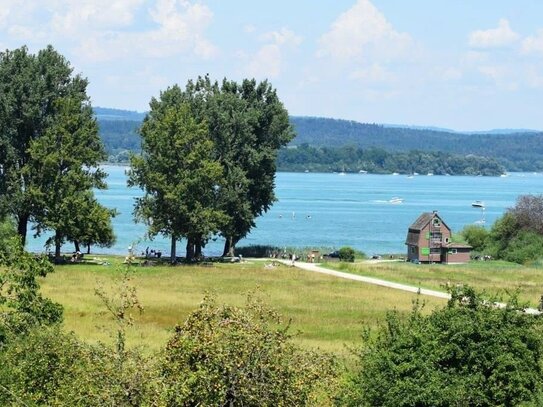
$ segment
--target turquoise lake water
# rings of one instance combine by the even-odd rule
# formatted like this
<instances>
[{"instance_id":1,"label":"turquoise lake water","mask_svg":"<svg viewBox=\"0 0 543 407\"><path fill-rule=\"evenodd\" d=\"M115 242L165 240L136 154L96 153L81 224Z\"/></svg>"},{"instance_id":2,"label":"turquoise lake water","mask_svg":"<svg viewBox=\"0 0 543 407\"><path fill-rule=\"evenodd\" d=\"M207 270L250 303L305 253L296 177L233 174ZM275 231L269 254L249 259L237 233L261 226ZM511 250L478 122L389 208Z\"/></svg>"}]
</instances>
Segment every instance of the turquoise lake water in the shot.
<instances>
[{"instance_id":1,"label":"turquoise lake water","mask_svg":"<svg viewBox=\"0 0 543 407\"><path fill-rule=\"evenodd\" d=\"M483 210L471 207L471 203L476 200L484 201L486 209L484 213L487 228L509 207L513 206L519 194L543 194L543 174L523 173L513 173L506 177L419 176L391 175L300 173L278 173L276 180L276 193L278 200L269 212L256 221L257 226L238 246L257 244L284 246L338 248L344 246L351 246L368 254L401 253L405 251L404 243L408 227L422 212L436 210L453 231L459 231L466 225L482 221ZM150 242L145 239L145 225L133 223L132 212L135 196L141 196L141 190L126 188L125 166L105 166L108 173L108 190L95 192L98 200L107 207L116 208L120 213L113 221L117 242L112 248L94 248L94 252L126 254L128 246L134 244L140 253L147 247L169 253L169 240L159 237ZM221 255L224 242L220 237L205 246L204 255ZM30 239L26 248L36 252L43 251L44 238ZM388 202L394 197L403 198L403 203L395 204ZM178 255L184 255L184 242L178 245ZM62 250L73 251L73 246L69 243Z\"/></svg>"}]
</instances>

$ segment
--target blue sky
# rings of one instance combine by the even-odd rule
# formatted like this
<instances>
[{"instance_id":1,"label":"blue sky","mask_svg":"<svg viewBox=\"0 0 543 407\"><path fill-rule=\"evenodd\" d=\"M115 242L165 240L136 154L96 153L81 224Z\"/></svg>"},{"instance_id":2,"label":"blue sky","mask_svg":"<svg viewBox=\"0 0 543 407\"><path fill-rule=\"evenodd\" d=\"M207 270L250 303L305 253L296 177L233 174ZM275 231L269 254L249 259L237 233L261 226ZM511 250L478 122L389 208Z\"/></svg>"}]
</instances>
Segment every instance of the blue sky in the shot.
<instances>
[{"instance_id":1,"label":"blue sky","mask_svg":"<svg viewBox=\"0 0 543 407\"><path fill-rule=\"evenodd\" d=\"M50 43L66 57L76 69L90 80L89 92L93 105L142 111L147 109L150 98L174 83L184 84L189 79L208 72L212 78L241 80L246 77L270 80L291 114L349 119L363 122L437 126L460 130L480 130L496 128L522 128L543 129L543 1L535 0L349 0L320 1L298 0L252 1L230 0L191 1L185 0L26 0L0 0L0 49L11 49L26 44L34 53Z\"/></svg>"}]
</instances>

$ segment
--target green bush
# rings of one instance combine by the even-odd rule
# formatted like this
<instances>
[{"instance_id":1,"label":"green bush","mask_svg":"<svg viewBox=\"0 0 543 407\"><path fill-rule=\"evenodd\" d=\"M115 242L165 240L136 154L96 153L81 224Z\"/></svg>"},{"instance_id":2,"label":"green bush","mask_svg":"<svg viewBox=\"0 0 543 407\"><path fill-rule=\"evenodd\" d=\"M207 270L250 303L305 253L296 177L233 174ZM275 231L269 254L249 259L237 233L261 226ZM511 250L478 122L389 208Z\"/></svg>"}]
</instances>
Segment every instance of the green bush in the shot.
<instances>
[{"instance_id":1,"label":"green bush","mask_svg":"<svg viewBox=\"0 0 543 407\"><path fill-rule=\"evenodd\" d=\"M176 328L175 334L168 343L162 365L162 376L160 380L162 391L161 403L172 406L191 405L224 406L230 405L257 406L290 406L307 405L318 388L327 384L334 375L333 363L329 357L302 350L293 345L287 327L281 326L280 316L250 296L245 308L218 306L213 298L208 296L204 300L197 311L190 315L183 326Z\"/></svg>"},{"instance_id":2,"label":"green bush","mask_svg":"<svg viewBox=\"0 0 543 407\"><path fill-rule=\"evenodd\" d=\"M0 353L0 405L5 406L12 405L16 406L33 405L53 405L59 393L59 389L64 386L69 386L78 367L82 361L82 348L73 334L66 334L57 326L48 328L44 327L36 328L8 343Z\"/></svg>"},{"instance_id":3,"label":"green bush","mask_svg":"<svg viewBox=\"0 0 543 407\"><path fill-rule=\"evenodd\" d=\"M479 252L483 252L486 243L489 235L489 231L487 231L484 227L475 225L468 225L459 233L473 249L473 251Z\"/></svg>"},{"instance_id":4,"label":"green bush","mask_svg":"<svg viewBox=\"0 0 543 407\"><path fill-rule=\"evenodd\" d=\"M349 247L341 247L339 251L339 258L341 261L348 262L354 262L355 258L355 251L353 248Z\"/></svg>"},{"instance_id":5,"label":"green bush","mask_svg":"<svg viewBox=\"0 0 543 407\"><path fill-rule=\"evenodd\" d=\"M541 358L543 351L542 322L540 318L522 312L515 298L511 298L506 309L498 309L483 301L470 289L464 287L453 291L448 306L427 315L422 314L420 307L415 307L409 318L403 319L396 311L388 315L386 325L375 335L365 335L365 345L360 349L358 367L349 378L338 404L352 406L467 406L519 405L524 402L536 402L542 391L542 373Z\"/></svg>"},{"instance_id":6,"label":"green bush","mask_svg":"<svg viewBox=\"0 0 543 407\"><path fill-rule=\"evenodd\" d=\"M513 238L509 242L505 250L501 253L500 257L505 260L522 264L535 260L543 255L543 236L537 233L528 231L521 231Z\"/></svg>"},{"instance_id":7,"label":"green bush","mask_svg":"<svg viewBox=\"0 0 543 407\"><path fill-rule=\"evenodd\" d=\"M270 257L272 253L282 253L281 249L275 246L267 245L252 245L248 246L240 247L235 249L235 254L239 256L240 255L247 258L249 257L258 258L266 258Z\"/></svg>"}]
</instances>

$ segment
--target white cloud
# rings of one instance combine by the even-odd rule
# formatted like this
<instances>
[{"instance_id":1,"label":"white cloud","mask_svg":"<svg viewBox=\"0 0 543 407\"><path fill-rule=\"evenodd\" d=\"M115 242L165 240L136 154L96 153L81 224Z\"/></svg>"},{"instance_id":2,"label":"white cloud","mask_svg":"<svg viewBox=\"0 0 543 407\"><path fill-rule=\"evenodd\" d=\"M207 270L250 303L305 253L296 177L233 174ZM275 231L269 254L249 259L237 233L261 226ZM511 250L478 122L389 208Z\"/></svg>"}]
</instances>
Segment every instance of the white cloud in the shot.
<instances>
[{"instance_id":1,"label":"white cloud","mask_svg":"<svg viewBox=\"0 0 543 407\"><path fill-rule=\"evenodd\" d=\"M94 36L82 40L77 52L80 57L93 61L124 58L132 56L158 58L162 58L188 52L205 59L211 58L217 54L217 49L204 35L213 18L213 14L208 7L199 3L192 4L188 1L180 0L158 0L154 8L149 10L149 14L157 27L150 30L137 32L121 31L96 31ZM126 23L130 19L126 13Z\"/></svg>"},{"instance_id":2,"label":"white cloud","mask_svg":"<svg viewBox=\"0 0 543 407\"><path fill-rule=\"evenodd\" d=\"M502 47L510 45L519 39L519 35L511 29L508 20L504 19L500 19L497 28L485 30L478 30L471 33L469 37L469 45L478 48L485 48Z\"/></svg>"},{"instance_id":3,"label":"white cloud","mask_svg":"<svg viewBox=\"0 0 543 407\"><path fill-rule=\"evenodd\" d=\"M342 14L336 19L327 33L323 34L319 41L320 47L316 55L320 57L329 56L346 59L364 56L368 53L389 57L405 55L407 49L411 47L412 40L409 34L397 32L378 9L368 0L359 0L354 6Z\"/></svg>"},{"instance_id":4,"label":"white cloud","mask_svg":"<svg viewBox=\"0 0 543 407\"><path fill-rule=\"evenodd\" d=\"M280 47L275 44L269 44L260 48L250 63L247 69L250 75L259 78L276 78L281 72L282 59Z\"/></svg>"},{"instance_id":5,"label":"white cloud","mask_svg":"<svg viewBox=\"0 0 543 407\"><path fill-rule=\"evenodd\" d=\"M54 31L63 35L77 35L83 31L89 31L116 28L127 26L133 22L134 14L142 4L144 0L80 0L76 2L72 1L59 1L57 8L54 12L52 17L51 24Z\"/></svg>"},{"instance_id":6,"label":"white cloud","mask_svg":"<svg viewBox=\"0 0 543 407\"><path fill-rule=\"evenodd\" d=\"M285 48L296 48L301 44L302 38L289 29L283 27L279 31L275 31L266 33L260 37L262 41L268 42L259 49L251 59L246 69L247 73L252 76L259 78L274 78L279 76L284 69L284 58Z\"/></svg>"},{"instance_id":7,"label":"white cloud","mask_svg":"<svg viewBox=\"0 0 543 407\"><path fill-rule=\"evenodd\" d=\"M522 42L522 46L521 48L522 52L527 54L534 53L543 53L543 29L540 29L535 36L526 37Z\"/></svg>"},{"instance_id":8,"label":"white cloud","mask_svg":"<svg viewBox=\"0 0 543 407\"><path fill-rule=\"evenodd\" d=\"M262 36L263 40L267 41L271 41L278 45L284 45L297 46L301 44L302 38L294 33L294 32L288 29L283 27L279 31L275 31L267 33Z\"/></svg>"}]
</instances>

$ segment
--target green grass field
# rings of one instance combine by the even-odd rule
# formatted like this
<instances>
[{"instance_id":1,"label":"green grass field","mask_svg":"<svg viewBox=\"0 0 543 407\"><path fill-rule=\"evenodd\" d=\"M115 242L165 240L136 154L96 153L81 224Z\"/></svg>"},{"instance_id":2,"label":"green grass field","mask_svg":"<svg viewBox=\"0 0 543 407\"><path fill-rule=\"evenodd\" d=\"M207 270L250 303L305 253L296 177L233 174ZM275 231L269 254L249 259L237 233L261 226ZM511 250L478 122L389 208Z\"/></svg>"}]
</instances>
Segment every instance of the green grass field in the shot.
<instances>
[{"instance_id":1,"label":"green grass field","mask_svg":"<svg viewBox=\"0 0 543 407\"><path fill-rule=\"evenodd\" d=\"M183 320L198 305L206 291L215 291L220 303L242 305L245 301L246 293L259 288L265 301L280 312L286 320L291 319L291 332L300 331L297 341L304 346L346 354L346 345L352 346L358 342L364 326L373 326L383 321L387 310L395 309L408 313L417 295L303 271L283 266L267 269L262 262L248 262L241 264L215 264L211 267L193 266L163 266L145 267L133 266L133 283L137 288L138 297L145 310L129 331L128 339L129 345L140 345L154 351L163 347L170 336L172 328ZM119 260L109 258L111 265L73 264L57 266L55 272L41 280L43 294L65 306L65 327L87 341L111 341L115 332L115 326L105 307L94 292L98 286L112 287L121 275ZM443 300L424 298L428 310L446 304Z\"/></svg>"},{"instance_id":2,"label":"green grass field","mask_svg":"<svg viewBox=\"0 0 543 407\"><path fill-rule=\"evenodd\" d=\"M460 265L422 264L418 265L402 262L392 262L372 263L368 262L354 263L329 263L328 267L343 271L366 276L380 278L391 281L408 284L420 287L441 290L445 291L444 285L468 284L480 290L484 290L489 295L503 295L508 291L520 290L520 300L528 302L532 306L537 306L543 293L543 269L539 267L531 267L499 261L481 261Z\"/></svg>"}]
</instances>

